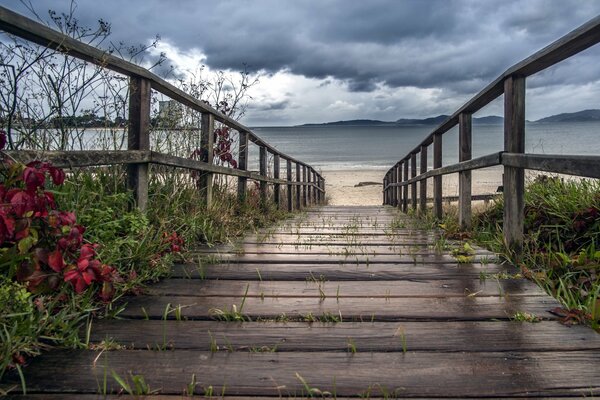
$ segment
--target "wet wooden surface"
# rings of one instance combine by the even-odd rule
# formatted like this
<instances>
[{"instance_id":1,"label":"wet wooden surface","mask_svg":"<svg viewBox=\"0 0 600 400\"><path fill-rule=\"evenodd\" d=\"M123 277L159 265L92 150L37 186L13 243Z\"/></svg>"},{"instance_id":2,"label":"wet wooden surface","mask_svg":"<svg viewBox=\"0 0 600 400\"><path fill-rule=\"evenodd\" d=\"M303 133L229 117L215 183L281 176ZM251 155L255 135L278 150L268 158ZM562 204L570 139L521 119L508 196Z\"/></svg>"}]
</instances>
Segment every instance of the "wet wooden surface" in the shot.
<instances>
[{"instance_id":1,"label":"wet wooden surface","mask_svg":"<svg viewBox=\"0 0 600 400\"><path fill-rule=\"evenodd\" d=\"M558 323L550 311L560 305L535 285L521 277L513 266L497 263L495 255L478 248L472 259L460 265L450 253L457 244L436 240L437 235L387 207L323 207L230 244L214 247L196 245L194 262L175 266L171 278L149 287L144 295L129 298L119 320L94 321L90 334L91 350L52 351L34 360L25 370L29 393L27 398L74 399L103 398L104 382L108 393L117 394L120 388L113 375L132 380L134 375L143 376L151 391L165 398L181 398L195 378L194 393L235 399L321 396L354 397L474 398L591 396L600 394L600 336L585 326L567 327ZM519 312L535 315L540 323L519 322L514 319ZM11 375L2 384L3 390L19 381Z\"/></svg>"}]
</instances>

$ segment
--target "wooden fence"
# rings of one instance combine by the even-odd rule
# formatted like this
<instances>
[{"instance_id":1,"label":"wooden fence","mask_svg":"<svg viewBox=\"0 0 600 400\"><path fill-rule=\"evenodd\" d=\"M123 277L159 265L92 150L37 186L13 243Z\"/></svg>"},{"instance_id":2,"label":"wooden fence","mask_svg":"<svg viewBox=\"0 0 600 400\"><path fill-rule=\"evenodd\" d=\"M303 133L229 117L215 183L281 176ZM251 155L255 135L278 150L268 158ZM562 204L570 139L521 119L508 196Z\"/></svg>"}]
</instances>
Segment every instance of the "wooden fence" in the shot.
<instances>
[{"instance_id":1,"label":"wooden fence","mask_svg":"<svg viewBox=\"0 0 600 400\"><path fill-rule=\"evenodd\" d=\"M265 142L248 128L231 118L221 113L202 101L189 95L146 69L117 57L95 47L83 43L0 6L0 29L6 32L40 45L100 66L129 77L129 91L128 150L118 151L12 151L10 155L24 161L43 158L61 167L78 167L127 164L128 186L134 193L137 205L142 210L146 209L148 200L148 164L157 164L200 171L200 190L204 193L207 205L211 205L213 173L238 177L238 197L243 200L246 194L248 180L260 181L260 196L263 203L267 201L268 184L273 186L273 200L280 208L284 201L281 197L283 185L287 188L287 207L289 211L313 204L322 204L325 199L325 182L322 176L311 166L279 151ZM150 118L151 90L155 90L183 105L201 113L201 134L202 160L196 160L150 151ZM239 140L238 169L230 168L213 164L214 126L215 120L237 131ZM259 147L259 173L248 171L248 147L250 141ZM280 177L281 163L285 163L287 172L285 177ZM272 177L267 176L269 170L273 171ZM295 166L295 180L292 172Z\"/></svg>"},{"instance_id":2,"label":"wooden fence","mask_svg":"<svg viewBox=\"0 0 600 400\"><path fill-rule=\"evenodd\" d=\"M504 166L503 185L504 206L503 231L505 242L516 255L522 251L524 223L524 170L528 169L594 178L600 178L600 156L525 154L525 79L600 42L600 17L596 17L553 43L511 67L465 104L434 130L415 148L397 162L385 175L383 185L383 204L398 206L406 213L409 204L415 209L426 210L427 196L427 179L433 178L433 213L438 218L442 218L442 176L453 173L459 173L458 215L461 227L469 229L471 222L471 170L500 165ZM472 114L504 94L504 147L503 151L472 159ZM442 167L442 136L457 124L459 133L459 163ZM427 151L433 144L433 170L427 170ZM417 175L417 156L419 160L419 175ZM419 183L419 195L416 191Z\"/></svg>"}]
</instances>

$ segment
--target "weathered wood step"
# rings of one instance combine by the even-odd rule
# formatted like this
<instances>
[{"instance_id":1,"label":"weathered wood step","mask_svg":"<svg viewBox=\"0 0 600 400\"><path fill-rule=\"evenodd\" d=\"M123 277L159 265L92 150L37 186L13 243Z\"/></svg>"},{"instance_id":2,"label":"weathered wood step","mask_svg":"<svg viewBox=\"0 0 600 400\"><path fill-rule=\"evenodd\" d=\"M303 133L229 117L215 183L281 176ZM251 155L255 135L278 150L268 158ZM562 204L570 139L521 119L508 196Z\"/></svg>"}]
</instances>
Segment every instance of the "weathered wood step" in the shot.
<instances>
[{"instance_id":1,"label":"weathered wood step","mask_svg":"<svg viewBox=\"0 0 600 400\"><path fill-rule=\"evenodd\" d=\"M278 323L272 322L248 322L238 323L213 321L104 320L93 323L90 339L92 343L99 343L105 340L113 341L128 348L142 349L166 347L179 350L188 349L225 351L351 351L350 346L355 345L358 352L403 352L405 347L407 351L462 352L540 351L600 350L600 336L588 327L582 326L567 327L555 321L543 321L536 323L508 321L412 322L380 322L366 323L344 322L335 324L295 322Z\"/></svg>"},{"instance_id":2,"label":"weathered wood step","mask_svg":"<svg viewBox=\"0 0 600 400\"><path fill-rule=\"evenodd\" d=\"M220 279L253 280L297 280L304 281L316 278L320 280L375 280L379 281L390 280L418 280L437 279L441 280L463 278L475 279L516 274L518 272L514 266L508 265L471 263L459 264L455 263L445 264L381 264L377 263L361 264L306 264L266 263L259 264L241 263L234 263L230 264L178 264L173 267L171 276L181 278Z\"/></svg>"},{"instance_id":3,"label":"weathered wood step","mask_svg":"<svg viewBox=\"0 0 600 400\"><path fill-rule=\"evenodd\" d=\"M458 263L457 258L447 254L435 254L435 252L423 254L382 254L378 255L360 254L313 254L301 252L297 253L286 253L280 254L258 253L241 254L225 253L209 253L206 255L213 258L209 262L213 263L230 264L258 264L279 263L312 265L321 264L332 264L345 265L368 264L445 264ZM496 258L486 252L468 257L474 263L488 263L497 262Z\"/></svg>"},{"instance_id":4,"label":"weathered wood step","mask_svg":"<svg viewBox=\"0 0 600 400\"><path fill-rule=\"evenodd\" d=\"M494 279L486 280L474 279L432 280L372 281L320 281L317 275L314 279L305 281L263 281L229 280L172 279L164 280L149 287L146 291L146 295L159 296L218 296L279 297L357 297L381 297L385 298L400 297L445 297L484 296L546 296L545 292L536 285L526 279Z\"/></svg>"},{"instance_id":5,"label":"weathered wood step","mask_svg":"<svg viewBox=\"0 0 600 400\"><path fill-rule=\"evenodd\" d=\"M134 374L141 375L150 388L164 394L182 394L195 376L199 393L211 385L217 395L259 395L307 397L306 386L335 394L330 396L396 397L405 396L412 397L435 396L445 397L484 396L594 396L600 394L600 384L597 380L597 372L600 368L600 352L586 351L552 352L519 352L447 353L441 358L439 353L422 352L390 353L298 353L292 352L270 353L255 353L239 352L229 353L187 350L157 351L134 350L97 352L81 350L51 352L42 361L36 358L25 372L29 392L97 393L106 376L109 392L118 392L120 387L111 376L114 372L123 378ZM55 379L63 375L70 379Z\"/></svg>"},{"instance_id":6,"label":"weathered wood step","mask_svg":"<svg viewBox=\"0 0 600 400\"><path fill-rule=\"evenodd\" d=\"M502 297L430 297L386 298L382 297L362 298L327 297L323 299L311 297L285 297L278 298L240 297L148 296L139 296L122 299L127 303L126 309L118 316L126 318L143 318L160 319L164 317L166 310L178 309L179 312L169 312L169 318L176 318L177 314L183 319L217 319L224 315L233 316L236 312L251 319L283 320L292 319L308 321L312 319L324 321L394 321L413 320L430 321L510 319L518 312L524 312L543 318L556 318L549 311L560 306L555 300L548 297L520 297L516 296Z\"/></svg>"}]
</instances>

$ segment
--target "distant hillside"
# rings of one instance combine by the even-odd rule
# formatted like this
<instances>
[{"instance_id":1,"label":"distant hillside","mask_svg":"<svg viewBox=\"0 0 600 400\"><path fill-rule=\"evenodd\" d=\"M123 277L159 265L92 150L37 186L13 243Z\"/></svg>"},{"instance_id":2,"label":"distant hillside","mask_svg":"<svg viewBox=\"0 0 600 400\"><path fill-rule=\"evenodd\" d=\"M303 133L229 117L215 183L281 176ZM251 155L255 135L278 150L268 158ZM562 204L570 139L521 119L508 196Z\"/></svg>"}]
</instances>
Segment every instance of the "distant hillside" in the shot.
<instances>
[{"instance_id":1,"label":"distant hillside","mask_svg":"<svg viewBox=\"0 0 600 400\"><path fill-rule=\"evenodd\" d=\"M300 126L309 126L307 127L314 126L367 126L390 125L394 125L394 122L388 122L376 120L364 119L355 119L357 120L335 121L336 122L320 123L304 124Z\"/></svg>"},{"instance_id":2,"label":"distant hillside","mask_svg":"<svg viewBox=\"0 0 600 400\"><path fill-rule=\"evenodd\" d=\"M426 125L437 126L444 122L450 116L444 115L439 115L439 116L421 119L400 119L396 121L382 121L378 120L362 119L339 121L317 124L308 124L300 125L309 127L312 126L398 126L421 125ZM503 124L503 118L496 116L485 116L487 117L473 118L473 124Z\"/></svg>"},{"instance_id":3,"label":"distant hillside","mask_svg":"<svg viewBox=\"0 0 600 400\"><path fill-rule=\"evenodd\" d=\"M534 122L541 123L571 122L600 121L600 109L590 109L572 113L564 113L547 117Z\"/></svg>"},{"instance_id":4,"label":"distant hillside","mask_svg":"<svg viewBox=\"0 0 600 400\"><path fill-rule=\"evenodd\" d=\"M439 116L422 119L400 119L396 121L396 124L401 125L438 125L445 121L450 116L446 115L439 115Z\"/></svg>"},{"instance_id":5,"label":"distant hillside","mask_svg":"<svg viewBox=\"0 0 600 400\"><path fill-rule=\"evenodd\" d=\"M437 126L444 122L450 116L444 115L420 119L412 119L402 118L392 122L366 119L361 119L333 122L318 124L306 124L301 126L397 126L420 125L426 125ZM571 113L565 113L551 116L532 122L537 123L574 122L600 121L600 109L592 109ZM473 125L488 125L503 124L503 117L497 116L483 116L485 117L473 118Z\"/></svg>"}]
</instances>

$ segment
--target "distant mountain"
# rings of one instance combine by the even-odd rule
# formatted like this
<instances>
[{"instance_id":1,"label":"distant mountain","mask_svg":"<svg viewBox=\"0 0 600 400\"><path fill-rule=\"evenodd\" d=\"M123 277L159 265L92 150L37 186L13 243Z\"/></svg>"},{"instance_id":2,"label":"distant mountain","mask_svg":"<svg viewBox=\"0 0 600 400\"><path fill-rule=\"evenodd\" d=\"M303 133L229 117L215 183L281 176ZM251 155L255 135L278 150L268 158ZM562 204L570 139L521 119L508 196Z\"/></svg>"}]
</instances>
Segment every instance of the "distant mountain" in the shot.
<instances>
[{"instance_id":1,"label":"distant mountain","mask_svg":"<svg viewBox=\"0 0 600 400\"><path fill-rule=\"evenodd\" d=\"M596 121L600 121L600 109L590 109L572 113L564 113L543 118L534 122L538 123L545 123L568 122L579 122Z\"/></svg>"},{"instance_id":2,"label":"distant mountain","mask_svg":"<svg viewBox=\"0 0 600 400\"><path fill-rule=\"evenodd\" d=\"M320 123L304 124L300 126L308 126L306 127L315 126L369 126L392 125L396 124L393 122L389 122L376 120L364 119L355 119L357 120L335 121L337 122Z\"/></svg>"},{"instance_id":3,"label":"distant mountain","mask_svg":"<svg viewBox=\"0 0 600 400\"><path fill-rule=\"evenodd\" d=\"M403 118L393 122L365 119L361 119L333 122L318 124L306 124L301 126L397 126L420 125L426 125L437 126L444 122L450 116L446 115L439 115L439 116L420 119L411 119ZM596 121L600 121L600 109L591 109L572 113L565 113L551 116L532 122L535 123L577 122ZM503 124L503 117L497 116L486 116L473 118L473 125L490 125Z\"/></svg>"},{"instance_id":4,"label":"distant mountain","mask_svg":"<svg viewBox=\"0 0 600 400\"><path fill-rule=\"evenodd\" d=\"M450 117L447 115L439 115L439 116L422 119L400 119L396 121L396 124L401 125L439 125Z\"/></svg>"},{"instance_id":5,"label":"distant mountain","mask_svg":"<svg viewBox=\"0 0 600 400\"><path fill-rule=\"evenodd\" d=\"M504 119L503 117L495 116L484 116L486 117L474 118L473 119L473 124L478 125L489 125L502 124L504 123Z\"/></svg>"}]
</instances>

